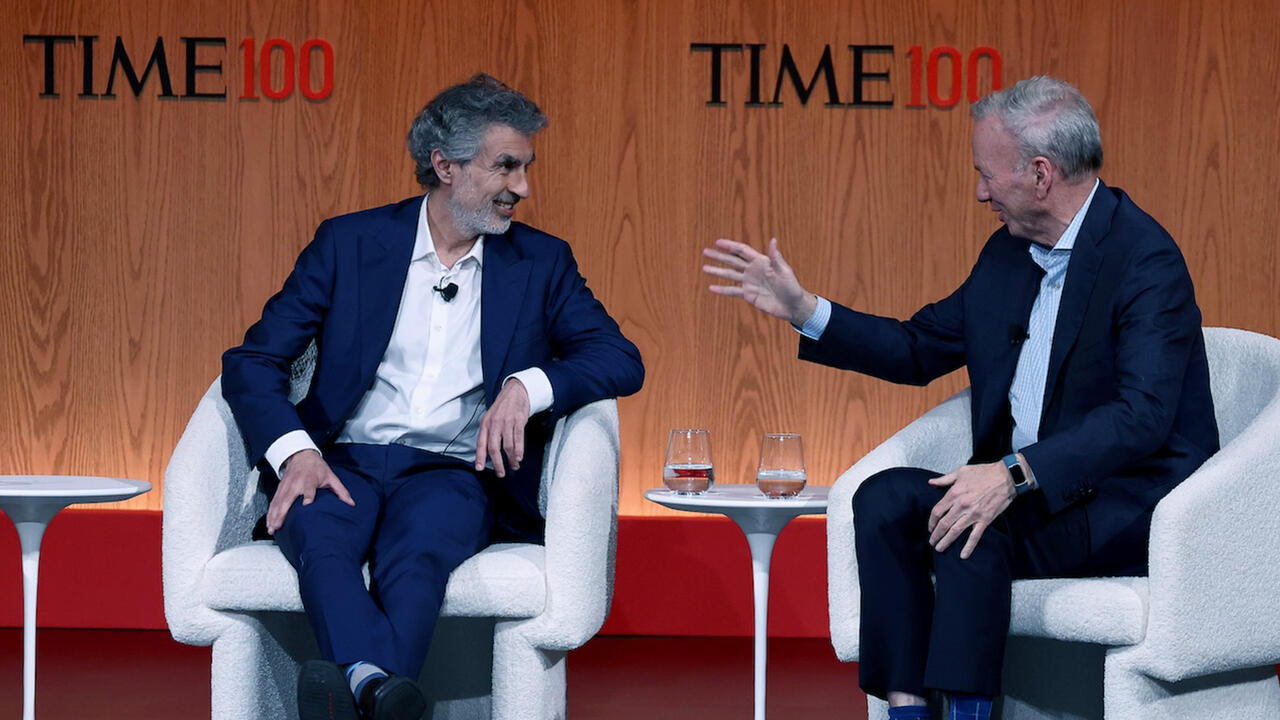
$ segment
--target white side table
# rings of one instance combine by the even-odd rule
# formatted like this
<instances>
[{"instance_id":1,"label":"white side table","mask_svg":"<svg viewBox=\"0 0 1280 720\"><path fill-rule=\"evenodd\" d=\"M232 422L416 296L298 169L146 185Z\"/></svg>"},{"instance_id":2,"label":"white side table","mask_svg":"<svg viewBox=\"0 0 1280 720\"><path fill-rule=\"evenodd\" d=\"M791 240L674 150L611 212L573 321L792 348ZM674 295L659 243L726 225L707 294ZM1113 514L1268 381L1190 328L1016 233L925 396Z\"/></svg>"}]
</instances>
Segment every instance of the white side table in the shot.
<instances>
[{"instance_id":1,"label":"white side table","mask_svg":"<svg viewBox=\"0 0 1280 720\"><path fill-rule=\"evenodd\" d=\"M23 720L34 720L36 603L40 544L45 530L52 518L68 504L93 503L123 500L151 490L151 484L141 481L96 477L72 476L0 476L0 508L14 523L18 531L22 555L24 611Z\"/></svg>"},{"instance_id":2,"label":"white side table","mask_svg":"<svg viewBox=\"0 0 1280 720\"><path fill-rule=\"evenodd\" d=\"M809 486L795 498L771 499L762 495L754 485L717 485L702 495L681 495L664 488L650 489L644 493L646 499L673 509L691 512L724 514L733 520L745 534L750 548L753 570L754 613L754 720L765 720L767 618L770 562L773 547L779 533L794 518L800 515L826 513L829 486Z\"/></svg>"}]
</instances>

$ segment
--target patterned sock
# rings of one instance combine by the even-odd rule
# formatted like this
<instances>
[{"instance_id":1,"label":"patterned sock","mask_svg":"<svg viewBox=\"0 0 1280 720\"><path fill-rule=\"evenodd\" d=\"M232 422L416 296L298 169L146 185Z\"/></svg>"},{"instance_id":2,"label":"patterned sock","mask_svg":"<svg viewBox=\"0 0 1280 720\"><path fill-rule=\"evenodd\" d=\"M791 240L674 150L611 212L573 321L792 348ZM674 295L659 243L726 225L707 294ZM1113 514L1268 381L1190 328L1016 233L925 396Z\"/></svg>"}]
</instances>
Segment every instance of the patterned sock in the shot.
<instances>
[{"instance_id":1,"label":"patterned sock","mask_svg":"<svg viewBox=\"0 0 1280 720\"><path fill-rule=\"evenodd\" d=\"M953 695L951 699L951 705L948 720L989 720L992 708L992 698L984 696L970 695Z\"/></svg>"},{"instance_id":2,"label":"patterned sock","mask_svg":"<svg viewBox=\"0 0 1280 720\"><path fill-rule=\"evenodd\" d=\"M909 706L889 707L889 720L930 720L931 716L928 706L920 706L913 705Z\"/></svg>"},{"instance_id":3,"label":"patterned sock","mask_svg":"<svg viewBox=\"0 0 1280 720\"><path fill-rule=\"evenodd\" d=\"M348 666L344 672L355 699L359 702L361 693L369 681L380 677L384 678L388 677L388 673L376 665L363 661L359 661Z\"/></svg>"}]
</instances>

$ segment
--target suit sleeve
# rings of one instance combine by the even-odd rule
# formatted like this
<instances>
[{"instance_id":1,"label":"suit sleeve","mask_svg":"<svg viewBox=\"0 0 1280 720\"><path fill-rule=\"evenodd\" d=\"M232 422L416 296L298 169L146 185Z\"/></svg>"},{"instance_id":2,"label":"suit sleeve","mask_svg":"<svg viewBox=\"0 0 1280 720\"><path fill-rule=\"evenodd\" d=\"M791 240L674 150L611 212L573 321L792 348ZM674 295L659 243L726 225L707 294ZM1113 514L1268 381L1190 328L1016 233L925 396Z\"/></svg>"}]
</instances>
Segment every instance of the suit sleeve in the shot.
<instances>
[{"instance_id":1,"label":"suit sleeve","mask_svg":"<svg viewBox=\"0 0 1280 720\"><path fill-rule=\"evenodd\" d=\"M1166 442L1174 422L1191 352L1201 328L1201 316L1195 301L1192 283L1181 254L1171 241L1135 254L1126 271L1117 308L1114 399L1091 410L1071 426L1021 450L1045 496L1051 512L1066 507L1081 489L1116 473L1126 465L1156 452Z\"/></svg>"},{"instance_id":2,"label":"suit sleeve","mask_svg":"<svg viewBox=\"0 0 1280 720\"><path fill-rule=\"evenodd\" d=\"M801 337L798 358L841 369L855 371L900 384L923 385L962 366L965 362L964 343L964 296L967 282L945 298L922 308L906 321L862 313L832 302L830 319L819 340Z\"/></svg>"},{"instance_id":3,"label":"suit sleeve","mask_svg":"<svg viewBox=\"0 0 1280 720\"><path fill-rule=\"evenodd\" d=\"M319 227L313 240L302 252L282 289L268 300L258 321L247 330L242 344L223 354L222 391L247 442L251 464L258 463L273 442L288 432L305 429L289 396L291 364L300 356L315 337L329 309L334 278L335 252L331 226L327 221Z\"/></svg>"},{"instance_id":4,"label":"suit sleeve","mask_svg":"<svg viewBox=\"0 0 1280 720\"><path fill-rule=\"evenodd\" d=\"M642 385L645 371L637 347L623 336L617 324L588 288L567 245L562 244L554 261L547 308L548 328L554 355L551 361L540 366L550 382L553 391L552 416L558 417L597 400L634 394Z\"/></svg>"}]
</instances>

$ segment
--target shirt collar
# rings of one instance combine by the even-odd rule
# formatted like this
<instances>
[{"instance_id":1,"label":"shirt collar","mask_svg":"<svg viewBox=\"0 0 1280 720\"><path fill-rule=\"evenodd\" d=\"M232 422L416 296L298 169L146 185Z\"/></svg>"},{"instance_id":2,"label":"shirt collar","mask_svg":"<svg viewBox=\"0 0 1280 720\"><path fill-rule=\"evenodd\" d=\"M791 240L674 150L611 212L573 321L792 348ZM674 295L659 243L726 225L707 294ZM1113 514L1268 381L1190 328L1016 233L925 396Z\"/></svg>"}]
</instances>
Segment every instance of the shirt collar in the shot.
<instances>
[{"instance_id":1,"label":"shirt collar","mask_svg":"<svg viewBox=\"0 0 1280 720\"><path fill-rule=\"evenodd\" d=\"M439 265L438 256L435 249L427 214L427 204L428 194L423 199L421 206L413 251L411 261L429 260L433 264ZM476 240L467 253L462 256L454 266L455 269L462 263L470 258L474 260L478 267L483 267L483 251L485 236L481 235Z\"/></svg>"},{"instance_id":2,"label":"shirt collar","mask_svg":"<svg viewBox=\"0 0 1280 720\"><path fill-rule=\"evenodd\" d=\"M1088 196L1052 249L1056 251L1071 251L1073 247L1093 198L1100 184L1099 180L1095 179L1095 183Z\"/></svg>"}]
</instances>

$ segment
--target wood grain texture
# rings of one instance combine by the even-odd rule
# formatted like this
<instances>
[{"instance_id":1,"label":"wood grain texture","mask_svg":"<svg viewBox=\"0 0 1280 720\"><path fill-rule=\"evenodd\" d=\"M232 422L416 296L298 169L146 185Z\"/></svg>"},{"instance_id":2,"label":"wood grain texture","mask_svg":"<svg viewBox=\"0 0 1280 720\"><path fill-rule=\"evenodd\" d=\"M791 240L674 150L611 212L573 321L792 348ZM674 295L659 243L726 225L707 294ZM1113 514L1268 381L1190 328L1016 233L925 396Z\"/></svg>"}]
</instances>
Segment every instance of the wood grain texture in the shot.
<instances>
[{"instance_id":1,"label":"wood grain texture","mask_svg":"<svg viewBox=\"0 0 1280 720\"><path fill-rule=\"evenodd\" d=\"M201 393L219 370L219 355L241 337L324 217L398 200L417 192L403 138L413 114L439 89L483 69L538 100L553 122L537 139L538 162L522 219L570 240L587 280L644 354L648 372L645 391L622 402L623 452L621 513L660 514L640 494L658 482L668 428L690 425L711 428L722 482L751 480L762 432L803 432L812 482L824 484L914 416L966 384L962 372L918 390L799 363L794 331L707 291L699 249L722 235L761 245L775 234L806 286L858 309L903 317L959 284L996 221L974 198L966 107L909 109L907 48L994 46L1002 53L1005 83L1043 71L1074 81L1095 105L1103 130L1107 182L1124 188L1178 239L1191 268L1206 323L1280 334L1276 308L1280 86L1280 5L1270 0L1146 3L923 0L864 2L499 0L484 4L323 0L302 4L253 0L210 7L167 0L13 0L0 10L8 35L0 45L0 166L0 405L0 473L101 473L150 480L158 489L123 506L159 509L163 467ZM23 33L97 35L95 75L101 93L117 34L141 68L157 35L165 38L176 91L182 91L183 35L225 36L228 48L201 50L202 62L222 62L227 100L158 99L153 77L142 97L79 99L81 45L57 47L59 99L40 98L41 48L20 42ZM708 107L709 55L690 51L692 42L764 43L762 90L771 97L784 42L806 79L830 44L842 99L851 97L849 44L893 44L896 53L867 60L892 78L872 90L897 102L889 109L823 108L823 89L804 107L785 86L783 107L743 107L749 90L747 52L724 55L725 107ZM241 101L241 38L331 41L336 55L334 93L328 100Z\"/></svg>"}]
</instances>

